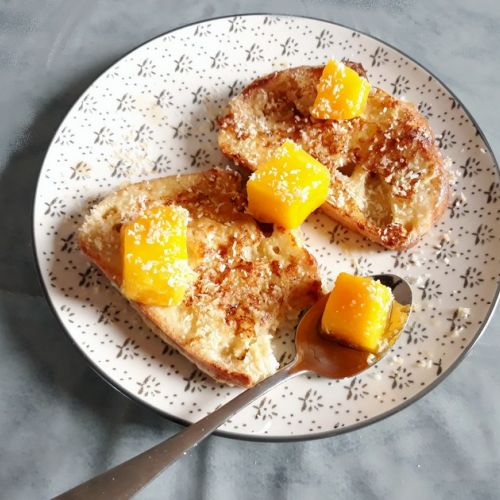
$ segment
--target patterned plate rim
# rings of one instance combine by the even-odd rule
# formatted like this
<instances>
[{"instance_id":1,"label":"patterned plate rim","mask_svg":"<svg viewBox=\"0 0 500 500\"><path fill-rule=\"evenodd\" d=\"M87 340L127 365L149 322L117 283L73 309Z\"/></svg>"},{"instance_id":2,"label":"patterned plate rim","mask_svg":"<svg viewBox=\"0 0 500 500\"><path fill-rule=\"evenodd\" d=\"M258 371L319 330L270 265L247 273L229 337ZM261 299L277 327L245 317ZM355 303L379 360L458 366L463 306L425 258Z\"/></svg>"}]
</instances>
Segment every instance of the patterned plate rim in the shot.
<instances>
[{"instance_id":1,"label":"patterned plate rim","mask_svg":"<svg viewBox=\"0 0 500 500\"><path fill-rule=\"evenodd\" d=\"M303 441L327 438L354 431L380 421L397 413L419 400L445 380L465 358L487 328L499 302L500 296L500 283L499 283L490 307L471 341L448 368L432 382L412 397L393 408L376 416L344 428L339 428L320 433L283 436L271 436L244 434L227 431L217 430L213 434L238 440L262 442L288 442ZM500 169L493 150L479 125L463 103L443 81L419 62L395 46L375 36L344 24L311 16L262 12L240 14L232 14L208 18L179 26L155 36L133 48L117 59L98 75L77 98L63 118L53 136L56 137L66 119L73 111L82 94L92 87L101 76L110 68L126 58L135 51L158 38L162 37L185 28L221 19L257 16L270 16L312 20L326 23L343 28L367 37L389 47L411 61L422 70L435 79L461 106L467 117L475 127L492 158L498 174L500 175ZM191 425L188 421L177 416L161 410L146 402L140 400L133 394L123 387L119 382L112 379L101 370L91 357L87 355L70 334L64 325L53 302L48 288L43 279L35 234L35 209L36 201L39 195L40 179L42 172L40 167L35 193L32 204L32 246L38 277L48 304L68 338L78 350L95 373L114 389L130 400L170 420L183 425ZM48 146L42 164L42 168L52 143L53 138Z\"/></svg>"}]
</instances>

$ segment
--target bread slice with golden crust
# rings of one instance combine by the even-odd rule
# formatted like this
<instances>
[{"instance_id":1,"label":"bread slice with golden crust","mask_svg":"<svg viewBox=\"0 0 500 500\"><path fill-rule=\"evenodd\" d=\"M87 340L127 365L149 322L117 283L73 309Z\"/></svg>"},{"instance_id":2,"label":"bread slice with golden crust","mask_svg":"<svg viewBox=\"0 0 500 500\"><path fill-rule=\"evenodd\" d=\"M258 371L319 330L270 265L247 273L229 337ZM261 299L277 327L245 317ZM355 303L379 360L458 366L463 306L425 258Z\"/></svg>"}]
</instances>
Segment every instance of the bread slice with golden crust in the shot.
<instances>
[{"instance_id":1,"label":"bread slice with golden crust","mask_svg":"<svg viewBox=\"0 0 500 500\"><path fill-rule=\"evenodd\" d=\"M447 205L449 182L442 158L429 124L413 104L394 97L379 88L372 87L365 110L361 116L350 120L318 120L310 116L310 110L316 95L316 90L323 68L303 66L276 72L256 80L230 101L224 113L219 119L219 145L222 152L237 164L253 171L263 162L287 139L292 139L331 171L331 185L327 201L321 208L327 215L385 247L400 250L413 246L442 214ZM347 63L362 76L366 76L362 65L353 63Z\"/></svg>"},{"instance_id":2,"label":"bread slice with golden crust","mask_svg":"<svg viewBox=\"0 0 500 500\"><path fill-rule=\"evenodd\" d=\"M191 219L188 228L188 261L197 274L197 279L188 290L182 303L172 307L155 307L131 303L161 339L175 347L201 369L219 381L233 385L250 386L275 372L278 365L272 346L273 335L279 328L296 319L301 310L313 304L322 292L314 258L301 246L300 233L275 229L272 234L265 234L253 218L245 213L246 199L240 174L229 170L213 169L197 174L163 178L129 185L110 195L94 207L81 226L78 237L81 250L119 289L121 281L120 229L122 224L135 218L147 208L160 204L178 204L189 210Z\"/></svg>"}]
</instances>

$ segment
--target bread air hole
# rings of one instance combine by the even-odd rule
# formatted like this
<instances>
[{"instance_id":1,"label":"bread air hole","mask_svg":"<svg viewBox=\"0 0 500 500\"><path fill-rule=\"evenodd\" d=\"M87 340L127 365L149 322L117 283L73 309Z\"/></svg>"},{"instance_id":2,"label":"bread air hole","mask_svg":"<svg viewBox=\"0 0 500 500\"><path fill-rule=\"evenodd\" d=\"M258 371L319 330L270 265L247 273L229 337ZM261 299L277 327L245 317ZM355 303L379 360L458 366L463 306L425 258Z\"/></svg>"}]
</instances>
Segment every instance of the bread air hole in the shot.
<instances>
[{"instance_id":1,"label":"bread air hole","mask_svg":"<svg viewBox=\"0 0 500 500\"><path fill-rule=\"evenodd\" d=\"M384 227L392 222L392 208L390 202L390 197L385 182L375 173L371 172L365 179L365 197L366 203L364 212L368 220L372 223L380 227Z\"/></svg>"},{"instance_id":2,"label":"bread air hole","mask_svg":"<svg viewBox=\"0 0 500 500\"><path fill-rule=\"evenodd\" d=\"M264 237L268 238L272 236L273 234L274 229L274 225L271 223L266 223L256 220L256 222Z\"/></svg>"}]
</instances>

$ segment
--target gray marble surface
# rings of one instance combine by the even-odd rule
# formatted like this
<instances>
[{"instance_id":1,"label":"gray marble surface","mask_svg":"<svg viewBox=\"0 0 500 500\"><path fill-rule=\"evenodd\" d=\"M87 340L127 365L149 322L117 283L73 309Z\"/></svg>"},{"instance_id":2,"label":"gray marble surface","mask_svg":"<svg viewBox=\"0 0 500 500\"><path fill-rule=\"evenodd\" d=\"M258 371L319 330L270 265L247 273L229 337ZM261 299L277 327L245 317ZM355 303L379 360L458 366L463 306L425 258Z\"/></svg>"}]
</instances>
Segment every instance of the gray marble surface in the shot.
<instances>
[{"instance_id":1,"label":"gray marble surface","mask_svg":"<svg viewBox=\"0 0 500 500\"><path fill-rule=\"evenodd\" d=\"M124 398L95 375L62 331L42 295L33 260L31 242L31 207L38 171L52 135L72 103L102 70L124 53L148 39L174 27L208 17L235 13L267 11L308 15L340 22L378 36L406 51L444 80L473 113L496 152L500 156L500 135L495 113L500 99L500 7L496 0L468 1L343 0L205 1L3 0L0 7L0 497L11 499L47 498L62 491L178 431L180 427ZM428 498L479 499L500 499L500 336L500 313L496 314L478 345L454 373L426 397L395 416L358 432L317 441L284 444L244 442L213 436L141 493L142 499L228 499L281 498L424 499Z\"/></svg>"}]
</instances>

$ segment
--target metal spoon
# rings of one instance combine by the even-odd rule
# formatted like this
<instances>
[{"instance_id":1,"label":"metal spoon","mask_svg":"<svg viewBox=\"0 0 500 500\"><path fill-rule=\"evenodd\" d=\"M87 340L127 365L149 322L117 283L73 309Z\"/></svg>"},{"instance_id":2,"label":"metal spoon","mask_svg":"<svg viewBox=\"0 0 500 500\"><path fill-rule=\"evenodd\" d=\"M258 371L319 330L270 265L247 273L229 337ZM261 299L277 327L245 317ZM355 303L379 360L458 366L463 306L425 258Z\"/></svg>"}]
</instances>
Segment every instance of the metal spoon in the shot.
<instances>
[{"instance_id":1,"label":"metal spoon","mask_svg":"<svg viewBox=\"0 0 500 500\"><path fill-rule=\"evenodd\" d=\"M148 450L94 478L60 495L56 499L90 499L103 498L124 499L129 498L146 485L164 470L214 431L239 410L281 383L302 373L311 372L331 378L342 378L359 374L374 363L373 355L343 346L329 340L323 339L319 334L319 325L326 302L326 295L308 310L297 327L295 341L297 354L293 361L268 378L242 393L209 415L170 438ZM403 306L411 306L412 298L411 288L406 281L393 274L373 275L373 277L392 289L395 300ZM409 312L408 307L408 312L399 323L397 331L391 332L391 339L386 350L377 355L378 360L385 354L404 328Z\"/></svg>"}]
</instances>

